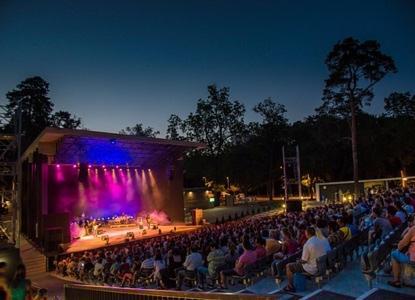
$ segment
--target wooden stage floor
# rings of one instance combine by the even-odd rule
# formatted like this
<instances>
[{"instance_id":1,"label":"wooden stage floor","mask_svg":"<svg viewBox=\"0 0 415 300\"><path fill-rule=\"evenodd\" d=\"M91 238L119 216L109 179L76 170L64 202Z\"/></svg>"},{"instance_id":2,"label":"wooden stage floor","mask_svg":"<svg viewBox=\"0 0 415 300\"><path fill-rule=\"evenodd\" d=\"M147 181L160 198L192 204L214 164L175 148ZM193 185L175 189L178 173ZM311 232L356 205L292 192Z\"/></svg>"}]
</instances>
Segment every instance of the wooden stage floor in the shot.
<instances>
[{"instance_id":1,"label":"wooden stage floor","mask_svg":"<svg viewBox=\"0 0 415 300\"><path fill-rule=\"evenodd\" d=\"M67 253L72 253L96 249L108 246L119 245L126 243L125 241L127 232L134 232L135 239L130 241L144 240L153 237L160 236L158 229L148 230L146 234L144 235L141 234L141 230L136 225L135 227L121 228L105 228L105 232L97 237L91 235L83 237L79 239L73 241L65 251ZM192 232L201 227L200 226L186 225L182 223L180 224L164 225L160 225L159 228L162 232L162 236L180 233ZM106 245L105 241L101 240L102 235L109 235L109 245ZM176 231L173 233L170 232L175 229L173 228L176 227Z\"/></svg>"}]
</instances>

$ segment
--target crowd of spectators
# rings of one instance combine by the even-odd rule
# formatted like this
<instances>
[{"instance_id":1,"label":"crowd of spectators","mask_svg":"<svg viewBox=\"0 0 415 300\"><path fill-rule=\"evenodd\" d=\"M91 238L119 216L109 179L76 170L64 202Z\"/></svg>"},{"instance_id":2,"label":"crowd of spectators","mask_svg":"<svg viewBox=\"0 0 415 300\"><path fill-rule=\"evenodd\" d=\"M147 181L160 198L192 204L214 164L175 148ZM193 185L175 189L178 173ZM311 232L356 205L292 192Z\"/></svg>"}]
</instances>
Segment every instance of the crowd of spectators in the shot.
<instances>
[{"instance_id":1,"label":"crowd of spectators","mask_svg":"<svg viewBox=\"0 0 415 300\"><path fill-rule=\"evenodd\" d=\"M316 272L316 259L334 247L358 234L361 227L371 227L370 238L371 242L383 237L394 227L405 221L415 208L415 196L408 191L400 189L374 193L350 203L334 204L308 209L306 211L274 214L263 214L221 224L206 225L192 233L169 235L131 242L120 246L114 246L66 256L56 261L56 272L63 276L69 276L82 281L99 282L112 285L129 286L142 285L150 279L157 284L158 288L174 288L181 289L185 279L194 278L202 289L207 284L218 284L223 288L227 288L227 278L234 275L243 276L247 266L266 256L272 258L271 269L275 271L275 266L278 261L303 249L301 262L286 265L289 282L286 289L290 291L295 290L291 280L296 272L306 272L312 274ZM415 239L414 230L411 230L411 239ZM415 246L411 246L413 251Z\"/></svg>"}]
</instances>

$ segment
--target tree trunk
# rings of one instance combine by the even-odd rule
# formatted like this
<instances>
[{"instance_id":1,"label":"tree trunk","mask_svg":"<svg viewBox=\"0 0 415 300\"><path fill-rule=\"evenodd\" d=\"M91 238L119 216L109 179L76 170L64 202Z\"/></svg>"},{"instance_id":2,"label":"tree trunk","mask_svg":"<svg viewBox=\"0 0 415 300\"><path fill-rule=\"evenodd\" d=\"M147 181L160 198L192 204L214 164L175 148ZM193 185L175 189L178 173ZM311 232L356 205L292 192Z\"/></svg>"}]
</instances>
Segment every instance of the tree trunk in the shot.
<instances>
[{"instance_id":1,"label":"tree trunk","mask_svg":"<svg viewBox=\"0 0 415 300\"><path fill-rule=\"evenodd\" d=\"M360 193L359 185L358 164L358 160L357 139L357 128L356 111L355 102L351 100L351 131L352 153L353 171L354 191L355 197L359 197Z\"/></svg>"}]
</instances>

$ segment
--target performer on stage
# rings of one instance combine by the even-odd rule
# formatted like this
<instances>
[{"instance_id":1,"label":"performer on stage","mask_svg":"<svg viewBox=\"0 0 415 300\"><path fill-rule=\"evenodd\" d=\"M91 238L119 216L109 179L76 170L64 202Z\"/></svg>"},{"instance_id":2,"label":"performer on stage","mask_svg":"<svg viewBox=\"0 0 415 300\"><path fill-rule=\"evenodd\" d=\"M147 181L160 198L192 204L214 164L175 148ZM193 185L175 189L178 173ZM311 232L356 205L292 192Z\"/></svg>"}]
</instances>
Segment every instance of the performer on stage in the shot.
<instances>
[{"instance_id":1,"label":"performer on stage","mask_svg":"<svg viewBox=\"0 0 415 300\"><path fill-rule=\"evenodd\" d=\"M94 219L92 223L92 232L95 238L96 236L97 238L98 232L98 230L99 224L98 224L96 219Z\"/></svg>"}]
</instances>

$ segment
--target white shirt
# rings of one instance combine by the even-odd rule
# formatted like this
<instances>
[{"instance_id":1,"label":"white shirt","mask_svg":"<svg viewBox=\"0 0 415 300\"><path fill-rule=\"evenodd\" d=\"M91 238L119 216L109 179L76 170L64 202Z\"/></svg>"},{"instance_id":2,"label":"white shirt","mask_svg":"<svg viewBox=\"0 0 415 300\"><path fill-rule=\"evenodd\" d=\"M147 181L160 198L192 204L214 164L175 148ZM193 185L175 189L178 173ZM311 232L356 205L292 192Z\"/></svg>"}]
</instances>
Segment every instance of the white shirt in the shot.
<instances>
[{"instance_id":1,"label":"white shirt","mask_svg":"<svg viewBox=\"0 0 415 300\"><path fill-rule=\"evenodd\" d=\"M97 276L101 274L104 268L103 264L101 264L97 262L94 267L94 271L93 272L94 276Z\"/></svg>"},{"instance_id":2,"label":"white shirt","mask_svg":"<svg viewBox=\"0 0 415 300\"><path fill-rule=\"evenodd\" d=\"M197 269L199 267L203 265L203 261L202 256L200 253L196 252L193 252L187 256L185 261L183 264L184 267L189 271L193 271Z\"/></svg>"},{"instance_id":3,"label":"white shirt","mask_svg":"<svg viewBox=\"0 0 415 300\"><path fill-rule=\"evenodd\" d=\"M307 240L307 241L304 245L302 253L302 260L307 262L303 264L304 270L308 273L313 275L317 273L317 258L321 257L331 250L330 246L327 240L323 240L314 236Z\"/></svg>"},{"instance_id":4,"label":"white shirt","mask_svg":"<svg viewBox=\"0 0 415 300\"><path fill-rule=\"evenodd\" d=\"M142 262L141 267L143 269L152 269L154 266L154 259L151 257L146 259Z\"/></svg>"}]
</instances>

